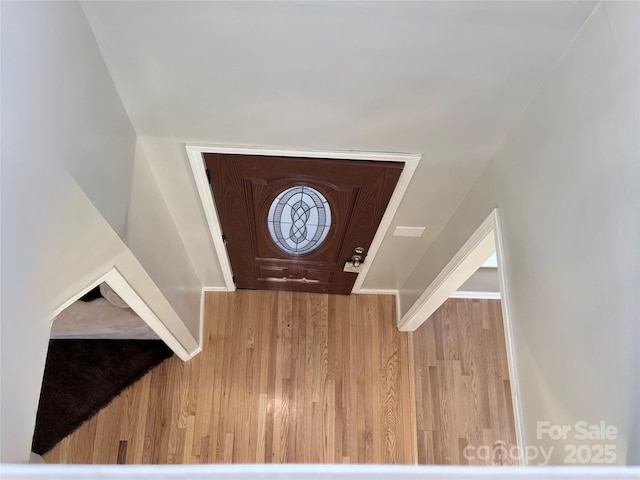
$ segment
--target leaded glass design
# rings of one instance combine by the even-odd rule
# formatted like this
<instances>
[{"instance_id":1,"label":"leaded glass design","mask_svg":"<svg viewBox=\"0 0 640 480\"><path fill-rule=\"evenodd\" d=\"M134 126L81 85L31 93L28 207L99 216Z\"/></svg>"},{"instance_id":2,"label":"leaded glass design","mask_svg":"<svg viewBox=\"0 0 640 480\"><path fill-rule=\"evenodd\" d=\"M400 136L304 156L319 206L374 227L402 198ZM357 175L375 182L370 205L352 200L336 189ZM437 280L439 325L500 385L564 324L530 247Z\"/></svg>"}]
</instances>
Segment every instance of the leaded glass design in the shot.
<instances>
[{"instance_id":1,"label":"leaded glass design","mask_svg":"<svg viewBox=\"0 0 640 480\"><path fill-rule=\"evenodd\" d=\"M331 211L327 200L320 192L308 186L296 186L287 189L280 193L272 203L268 215L268 228L273 241L278 247L289 255L300 256L310 253L320 247L327 237L331 224Z\"/></svg>"}]
</instances>

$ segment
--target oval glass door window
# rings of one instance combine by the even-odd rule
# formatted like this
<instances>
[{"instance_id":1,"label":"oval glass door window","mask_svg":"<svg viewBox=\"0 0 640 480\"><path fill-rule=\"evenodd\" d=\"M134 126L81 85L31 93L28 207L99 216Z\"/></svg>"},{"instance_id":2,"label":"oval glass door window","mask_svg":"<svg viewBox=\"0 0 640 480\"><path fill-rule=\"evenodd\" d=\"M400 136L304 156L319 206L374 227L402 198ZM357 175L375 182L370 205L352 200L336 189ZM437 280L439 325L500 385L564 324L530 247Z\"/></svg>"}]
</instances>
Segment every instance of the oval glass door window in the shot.
<instances>
[{"instance_id":1,"label":"oval glass door window","mask_svg":"<svg viewBox=\"0 0 640 480\"><path fill-rule=\"evenodd\" d=\"M297 256L308 254L320 247L327 237L331 226L331 212L328 202L322 193L308 186L295 186L285 190L278 195L272 203L268 215L268 226L271 237L274 242L281 250L290 255Z\"/></svg>"}]
</instances>

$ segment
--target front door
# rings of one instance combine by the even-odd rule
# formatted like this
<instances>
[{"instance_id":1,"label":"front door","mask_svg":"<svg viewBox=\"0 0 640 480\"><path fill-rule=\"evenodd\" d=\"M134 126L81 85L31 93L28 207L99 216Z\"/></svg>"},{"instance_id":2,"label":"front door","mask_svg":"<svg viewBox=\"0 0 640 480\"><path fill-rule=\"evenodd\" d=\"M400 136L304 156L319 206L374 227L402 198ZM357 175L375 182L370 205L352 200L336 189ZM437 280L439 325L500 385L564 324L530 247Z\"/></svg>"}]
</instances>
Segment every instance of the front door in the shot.
<instances>
[{"instance_id":1,"label":"front door","mask_svg":"<svg viewBox=\"0 0 640 480\"><path fill-rule=\"evenodd\" d=\"M363 161L204 153L204 157L237 289L285 290L340 294L350 294L358 272L344 272L346 262L364 262L369 248L404 165L398 162Z\"/></svg>"}]
</instances>

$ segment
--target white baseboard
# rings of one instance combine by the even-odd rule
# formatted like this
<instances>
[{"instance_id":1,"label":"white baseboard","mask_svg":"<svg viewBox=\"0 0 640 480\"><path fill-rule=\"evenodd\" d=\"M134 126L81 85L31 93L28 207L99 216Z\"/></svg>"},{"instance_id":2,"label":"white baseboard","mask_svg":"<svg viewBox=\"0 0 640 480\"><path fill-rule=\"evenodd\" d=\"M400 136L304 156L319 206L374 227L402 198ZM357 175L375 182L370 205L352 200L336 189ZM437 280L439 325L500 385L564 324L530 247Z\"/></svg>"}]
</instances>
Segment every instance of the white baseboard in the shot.
<instances>
[{"instance_id":1,"label":"white baseboard","mask_svg":"<svg viewBox=\"0 0 640 480\"><path fill-rule=\"evenodd\" d=\"M378 289L362 288L355 294L368 294L389 295L398 295L399 291L396 289Z\"/></svg>"},{"instance_id":2,"label":"white baseboard","mask_svg":"<svg viewBox=\"0 0 640 480\"><path fill-rule=\"evenodd\" d=\"M227 292L229 291L226 286L203 286L202 289L203 292Z\"/></svg>"},{"instance_id":3,"label":"white baseboard","mask_svg":"<svg viewBox=\"0 0 640 480\"><path fill-rule=\"evenodd\" d=\"M501 292L492 292L470 291L457 291L451 294L449 298L470 299L501 299Z\"/></svg>"}]
</instances>

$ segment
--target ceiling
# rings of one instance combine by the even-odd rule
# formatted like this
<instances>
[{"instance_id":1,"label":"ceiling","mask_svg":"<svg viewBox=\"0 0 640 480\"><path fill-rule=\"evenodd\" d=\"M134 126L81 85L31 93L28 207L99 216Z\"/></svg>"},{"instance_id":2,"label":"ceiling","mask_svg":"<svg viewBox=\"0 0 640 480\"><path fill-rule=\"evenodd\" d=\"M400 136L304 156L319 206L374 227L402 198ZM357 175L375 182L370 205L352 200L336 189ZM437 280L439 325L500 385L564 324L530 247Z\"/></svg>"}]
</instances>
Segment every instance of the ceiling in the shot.
<instances>
[{"instance_id":1,"label":"ceiling","mask_svg":"<svg viewBox=\"0 0 640 480\"><path fill-rule=\"evenodd\" d=\"M422 239L387 237L365 284L399 286L409 274L417 256L421 256L457 207L516 122L540 84L594 7L596 2L297 2L85 2L83 7L136 132L150 145L196 141L217 144L274 146L286 148L420 153L424 157L393 223L428 227ZM169 169L173 161L166 152L148 160ZM408 259L396 252L414 252Z\"/></svg>"}]
</instances>

